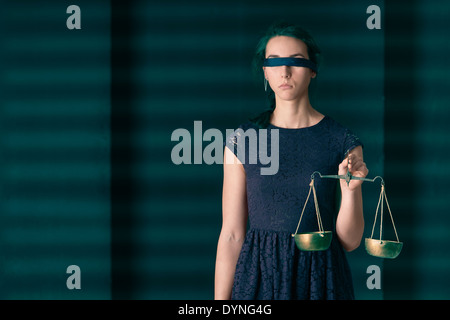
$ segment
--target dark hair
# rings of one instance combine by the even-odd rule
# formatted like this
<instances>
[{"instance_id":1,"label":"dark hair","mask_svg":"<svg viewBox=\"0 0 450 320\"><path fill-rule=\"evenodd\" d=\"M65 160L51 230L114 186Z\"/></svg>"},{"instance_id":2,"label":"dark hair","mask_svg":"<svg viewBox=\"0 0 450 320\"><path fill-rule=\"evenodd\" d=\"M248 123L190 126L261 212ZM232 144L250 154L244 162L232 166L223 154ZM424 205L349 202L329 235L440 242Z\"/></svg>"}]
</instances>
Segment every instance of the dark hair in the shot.
<instances>
[{"instance_id":1,"label":"dark hair","mask_svg":"<svg viewBox=\"0 0 450 320\"><path fill-rule=\"evenodd\" d=\"M317 65L318 69L320 65L320 50L316 43L308 31L300 27L284 21L277 21L270 26L264 36L260 40L256 47L256 50L252 64L253 71L257 79L264 79L264 74L262 69L265 56L266 45L271 38L278 36L289 36L303 41L307 47L309 59ZM266 128L268 125L270 120L270 116L275 108L275 96L273 91L267 85L267 96L269 103L269 109L250 119L251 123L252 122L261 128Z\"/></svg>"}]
</instances>

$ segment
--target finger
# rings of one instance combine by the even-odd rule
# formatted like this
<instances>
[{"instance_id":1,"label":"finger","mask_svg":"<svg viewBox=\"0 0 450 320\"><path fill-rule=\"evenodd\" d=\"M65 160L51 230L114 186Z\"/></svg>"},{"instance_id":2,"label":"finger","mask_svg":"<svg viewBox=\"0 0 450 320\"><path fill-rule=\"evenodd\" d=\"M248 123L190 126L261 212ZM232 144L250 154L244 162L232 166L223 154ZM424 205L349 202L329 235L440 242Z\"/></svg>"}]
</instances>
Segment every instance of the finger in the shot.
<instances>
[{"instance_id":1,"label":"finger","mask_svg":"<svg viewBox=\"0 0 450 320\"><path fill-rule=\"evenodd\" d=\"M353 160L349 166L349 172L353 175L360 176L364 174L366 169L365 167L365 163L363 161L359 160Z\"/></svg>"},{"instance_id":2,"label":"finger","mask_svg":"<svg viewBox=\"0 0 450 320\"><path fill-rule=\"evenodd\" d=\"M339 167L346 168L348 164L347 160L345 158L339 165Z\"/></svg>"},{"instance_id":3,"label":"finger","mask_svg":"<svg viewBox=\"0 0 450 320\"><path fill-rule=\"evenodd\" d=\"M362 162L359 162L357 166L354 165L353 169L352 174L358 176L363 177L367 176L367 175L369 171L367 168L365 163L361 161Z\"/></svg>"},{"instance_id":4,"label":"finger","mask_svg":"<svg viewBox=\"0 0 450 320\"><path fill-rule=\"evenodd\" d=\"M349 164L348 166L350 171L352 171L357 170L361 165L362 163L363 162L355 157L352 157L350 161L349 160Z\"/></svg>"},{"instance_id":5,"label":"finger","mask_svg":"<svg viewBox=\"0 0 450 320\"><path fill-rule=\"evenodd\" d=\"M360 168L363 164L364 166L364 161L363 163L362 159L356 157L352 157L351 162L350 160L349 167L350 167L355 170L358 168Z\"/></svg>"},{"instance_id":6,"label":"finger","mask_svg":"<svg viewBox=\"0 0 450 320\"><path fill-rule=\"evenodd\" d=\"M361 165L365 165L364 161L359 157L351 154L349 158L348 163L349 171L354 171L358 169Z\"/></svg>"},{"instance_id":7,"label":"finger","mask_svg":"<svg viewBox=\"0 0 450 320\"><path fill-rule=\"evenodd\" d=\"M354 155L350 153L348 156L348 169L351 173L352 172L355 166L356 164L357 166L358 160L357 158L353 156Z\"/></svg>"},{"instance_id":8,"label":"finger","mask_svg":"<svg viewBox=\"0 0 450 320\"><path fill-rule=\"evenodd\" d=\"M347 170L347 159L344 159L339 165L338 172L339 170L339 174L345 174L345 173Z\"/></svg>"}]
</instances>

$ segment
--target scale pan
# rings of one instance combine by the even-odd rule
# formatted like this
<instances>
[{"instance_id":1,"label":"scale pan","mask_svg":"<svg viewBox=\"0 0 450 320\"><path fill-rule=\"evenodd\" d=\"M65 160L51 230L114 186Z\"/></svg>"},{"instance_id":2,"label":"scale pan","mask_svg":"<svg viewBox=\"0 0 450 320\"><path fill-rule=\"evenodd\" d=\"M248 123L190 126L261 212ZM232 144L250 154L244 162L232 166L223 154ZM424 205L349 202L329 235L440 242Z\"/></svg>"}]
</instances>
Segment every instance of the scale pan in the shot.
<instances>
[{"instance_id":1,"label":"scale pan","mask_svg":"<svg viewBox=\"0 0 450 320\"><path fill-rule=\"evenodd\" d=\"M369 238L365 238L365 245L367 253L371 255L376 257L393 259L397 257L400 253L402 249L403 244L402 242L382 240Z\"/></svg>"},{"instance_id":2,"label":"scale pan","mask_svg":"<svg viewBox=\"0 0 450 320\"><path fill-rule=\"evenodd\" d=\"M300 250L307 251L319 251L328 249L330 245L332 238L332 231L317 231L319 232L298 233L294 235L296 245Z\"/></svg>"}]
</instances>

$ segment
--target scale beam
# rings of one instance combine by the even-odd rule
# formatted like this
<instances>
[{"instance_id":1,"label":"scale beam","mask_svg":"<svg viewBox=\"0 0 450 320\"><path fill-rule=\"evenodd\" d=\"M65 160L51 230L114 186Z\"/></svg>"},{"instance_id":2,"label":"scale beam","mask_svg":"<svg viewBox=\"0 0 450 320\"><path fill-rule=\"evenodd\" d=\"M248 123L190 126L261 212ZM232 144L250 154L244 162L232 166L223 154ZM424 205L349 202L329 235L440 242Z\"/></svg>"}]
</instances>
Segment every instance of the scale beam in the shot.
<instances>
[{"instance_id":1,"label":"scale beam","mask_svg":"<svg viewBox=\"0 0 450 320\"><path fill-rule=\"evenodd\" d=\"M371 182L375 182L376 178L381 180L381 185L384 185L384 181L382 177L380 176L376 176L375 178L371 179L354 176L348 171L347 171L346 175L322 175L319 171L315 171L311 176L312 181L314 179L314 175L318 174L320 178L324 178L341 179L346 181L347 185L349 185L350 181L353 180L358 180Z\"/></svg>"}]
</instances>

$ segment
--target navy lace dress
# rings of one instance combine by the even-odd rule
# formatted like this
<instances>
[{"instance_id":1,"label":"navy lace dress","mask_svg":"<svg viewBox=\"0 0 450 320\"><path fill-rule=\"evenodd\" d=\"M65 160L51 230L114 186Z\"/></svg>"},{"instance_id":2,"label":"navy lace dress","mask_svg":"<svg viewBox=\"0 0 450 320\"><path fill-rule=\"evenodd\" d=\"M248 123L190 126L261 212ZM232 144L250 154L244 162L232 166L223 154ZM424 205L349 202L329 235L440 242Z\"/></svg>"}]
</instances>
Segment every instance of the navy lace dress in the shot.
<instances>
[{"instance_id":1,"label":"navy lace dress","mask_svg":"<svg viewBox=\"0 0 450 320\"><path fill-rule=\"evenodd\" d=\"M236 267L232 296L234 300L257 299L283 300L300 299L355 299L350 270L345 253L336 235L334 226L337 212L337 186L338 180L315 178L315 186L324 229L333 231L332 242L329 249L322 251L299 251L292 236L295 231L308 193L312 173L317 170L322 174L337 174L339 164L345 157L348 151L362 144L353 133L326 115L318 124L307 128L295 129L278 128L270 124L267 129L267 151L270 156L270 143L274 128L278 129L279 141L279 166L277 174L261 175L261 167L270 167L270 163L262 164L259 160L255 163L250 163L248 142L248 135L241 133L254 130L260 136L259 130L249 122L241 125L235 133L227 137L225 143L237 156L243 164L246 174L249 226ZM316 214L312 195L309 200L298 232L318 231ZM238 149L229 146L243 147L245 141L247 146L244 152L238 153Z\"/></svg>"}]
</instances>

